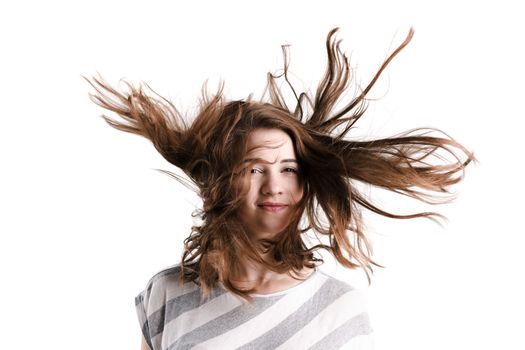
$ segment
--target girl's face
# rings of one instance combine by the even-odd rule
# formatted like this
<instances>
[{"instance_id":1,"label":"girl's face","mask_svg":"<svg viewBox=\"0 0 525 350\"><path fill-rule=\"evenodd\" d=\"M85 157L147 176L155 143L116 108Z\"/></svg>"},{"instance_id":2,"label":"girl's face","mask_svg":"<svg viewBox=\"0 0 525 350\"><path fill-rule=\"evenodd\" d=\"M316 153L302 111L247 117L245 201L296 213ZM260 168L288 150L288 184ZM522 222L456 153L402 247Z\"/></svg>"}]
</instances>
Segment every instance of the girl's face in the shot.
<instances>
[{"instance_id":1,"label":"girl's face","mask_svg":"<svg viewBox=\"0 0 525 350\"><path fill-rule=\"evenodd\" d=\"M258 239L265 238L271 238L285 227L289 221L295 205L303 197L303 192L299 177L299 169L292 141L288 134L279 129L256 129L248 135L247 145L249 150L243 162L256 158L271 162L273 164L256 163L247 170L247 175L250 179L250 187L248 193L243 199L239 212L241 221L251 236Z\"/></svg>"}]
</instances>

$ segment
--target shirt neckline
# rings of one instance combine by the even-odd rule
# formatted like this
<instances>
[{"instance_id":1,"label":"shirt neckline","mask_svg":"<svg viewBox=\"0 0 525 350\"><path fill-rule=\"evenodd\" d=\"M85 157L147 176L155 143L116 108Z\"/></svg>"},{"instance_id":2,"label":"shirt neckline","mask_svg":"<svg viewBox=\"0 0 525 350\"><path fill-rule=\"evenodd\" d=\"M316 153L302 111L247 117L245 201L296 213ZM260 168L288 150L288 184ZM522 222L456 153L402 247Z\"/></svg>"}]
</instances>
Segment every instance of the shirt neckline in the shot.
<instances>
[{"instance_id":1,"label":"shirt neckline","mask_svg":"<svg viewBox=\"0 0 525 350\"><path fill-rule=\"evenodd\" d=\"M319 274L318 269L314 267L314 271L311 274L298 284L294 286L287 289L275 292L269 293L260 294L258 293L251 293L250 296L256 298L269 298L271 297L283 295L299 289L304 287L307 283L314 279L315 276Z\"/></svg>"}]
</instances>

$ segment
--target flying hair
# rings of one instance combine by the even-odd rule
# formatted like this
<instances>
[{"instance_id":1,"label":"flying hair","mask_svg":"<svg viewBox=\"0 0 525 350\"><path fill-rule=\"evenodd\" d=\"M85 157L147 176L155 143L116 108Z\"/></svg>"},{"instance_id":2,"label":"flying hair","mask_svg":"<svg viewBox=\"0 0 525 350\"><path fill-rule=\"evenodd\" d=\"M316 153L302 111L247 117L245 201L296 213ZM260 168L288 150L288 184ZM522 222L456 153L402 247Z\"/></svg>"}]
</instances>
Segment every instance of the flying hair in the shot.
<instances>
[{"instance_id":1,"label":"flying hair","mask_svg":"<svg viewBox=\"0 0 525 350\"><path fill-rule=\"evenodd\" d=\"M326 40L327 68L314 96L306 92L298 93L289 80L289 46L283 46L284 67L282 75L268 73L266 93L257 102L251 96L243 100L229 100L224 97L222 83L215 94L209 95L204 88L199 108L193 121L187 123L174 104L153 91L148 85L136 87L126 81L127 91L119 91L100 78L86 79L96 91L89 96L95 104L121 117L117 119L102 115L107 123L118 130L143 136L151 141L158 152L169 162L183 171L188 179L165 170L164 172L196 191L202 200L202 206L194 214L202 218L202 224L193 226L185 241L181 262L181 283L194 282L200 285L205 296L220 282L229 290L247 299L252 291L236 288L232 282L232 273L248 258L275 272L297 274L305 267L313 267L323 260L315 252L321 249L329 251L346 268L362 268L369 279L374 266L381 266L372 259L372 249L364 229L363 209L394 219L428 218L433 220L446 219L437 212L421 212L404 215L389 212L371 202L358 185L370 185L431 204L446 203L455 198L449 188L463 179L465 167L476 159L470 151L442 131L431 128L418 128L391 137L366 140L351 140L351 130L367 109L367 95L390 62L408 45L414 34L412 27L402 43L385 60L369 83L347 103L341 103L343 94L349 90L352 72L349 60L340 47L341 41L336 38L338 27L329 32ZM236 214L249 187L248 169L254 161L243 163L247 151L247 137L253 130L276 128L287 133L292 140L300 170L300 181L304 193L288 225L274 238L253 243ZM289 108L277 81L282 78L295 97L295 106ZM325 239L310 247L305 243L304 235L307 231ZM262 254L270 252L273 262L262 258Z\"/></svg>"}]
</instances>

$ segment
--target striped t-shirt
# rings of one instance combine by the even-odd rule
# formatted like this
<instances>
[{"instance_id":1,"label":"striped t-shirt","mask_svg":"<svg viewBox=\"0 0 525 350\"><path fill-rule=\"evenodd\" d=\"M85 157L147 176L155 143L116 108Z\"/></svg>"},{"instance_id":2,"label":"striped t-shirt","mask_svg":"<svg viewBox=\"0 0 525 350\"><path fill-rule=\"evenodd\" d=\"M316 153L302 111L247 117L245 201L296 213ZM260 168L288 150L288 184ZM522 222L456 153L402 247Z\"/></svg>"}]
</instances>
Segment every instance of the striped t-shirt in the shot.
<instances>
[{"instance_id":1,"label":"striped t-shirt","mask_svg":"<svg viewBox=\"0 0 525 350\"><path fill-rule=\"evenodd\" d=\"M372 332L365 303L361 294L347 284L316 270L303 282L285 291L265 295L253 294L254 303L250 303L220 286L214 289L208 299L202 300L200 288L194 283L179 284L180 266L174 266L158 273L148 283L147 288L136 297L136 308L144 337L151 350L197 349L318 349L322 350L337 349L373 349Z\"/></svg>"}]
</instances>

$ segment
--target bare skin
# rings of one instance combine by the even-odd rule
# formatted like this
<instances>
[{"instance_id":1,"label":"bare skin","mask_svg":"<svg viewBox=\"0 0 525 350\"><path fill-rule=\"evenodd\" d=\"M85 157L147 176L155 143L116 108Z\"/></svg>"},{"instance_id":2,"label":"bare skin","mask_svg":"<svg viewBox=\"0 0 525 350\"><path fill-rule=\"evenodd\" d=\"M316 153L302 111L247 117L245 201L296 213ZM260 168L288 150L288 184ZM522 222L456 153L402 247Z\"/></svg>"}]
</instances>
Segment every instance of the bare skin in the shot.
<instances>
[{"instance_id":1,"label":"bare skin","mask_svg":"<svg viewBox=\"0 0 525 350\"><path fill-rule=\"evenodd\" d=\"M247 154L246 158L260 158L274 163L271 164L255 164L250 171L250 189L244 200L239 216L251 238L256 242L260 239L273 237L284 228L289 221L293 206L302 198L303 192L297 175L300 170L296 158L295 152L291 138L284 131L277 129L257 129L250 133L248 140L248 148L253 150ZM255 294L270 294L286 290L298 285L315 270L310 268L304 268L297 274L277 273L268 269L257 262L246 259L241 259L244 263L233 272L232 283L239 289L253 290ZM150 350L144 338L142 338L141 350ZM263 258L270 258L263 255Z\"/></svg>"},{"instance_id":2,"label":"bare skin","mask_svg":"<svg viewBox=\"0 0 525 350\"><path fill-rule=\"evenodd\" d=\"M140 350L151 350L147 344L144 338L144 336L142 336L141 345L141 346Z\"/></svg>"},{"instance_id":3,"label":"bare skin","mask_svg":"<svg viewBox=\"0 0 525 350\"><path fill-rule=\"evenodd\" d=\"M298 175L300 171L292 140L284 131L277 129L256 129L249 134L247 142L249 151L245 159L259 158L274 163L270 164L256 164L250 169L250 188L243 202L240 212L240 217L249 234L254 241L275 236L289 222L292 209L297 202L302 198L303 192ZM244 289L253 289L256 294L268 294L285 290L297 285L312 273L314 269L304 268L299 274L291 276L287 273L279 274L268 269L256 262L242 259L246 262L235 271L232 281L237 288Z\"/></svg>"},{"instance_id":4,"label":"bare skin","mask_svg":"<svg viewBox=\"0 0 525 350\"><path fill-rule=\"evenodd\" d=\"M303 282L315 269L305 268L298 274L292 273L292 276L286 273L280 274L267 269L263 266L256 262L249 262L244 264L236 271L234 276L231 280L235 287L248 290L253 289L254 294L270 294L286 290L295 286Z\"/></svg>"}]
</instances>

